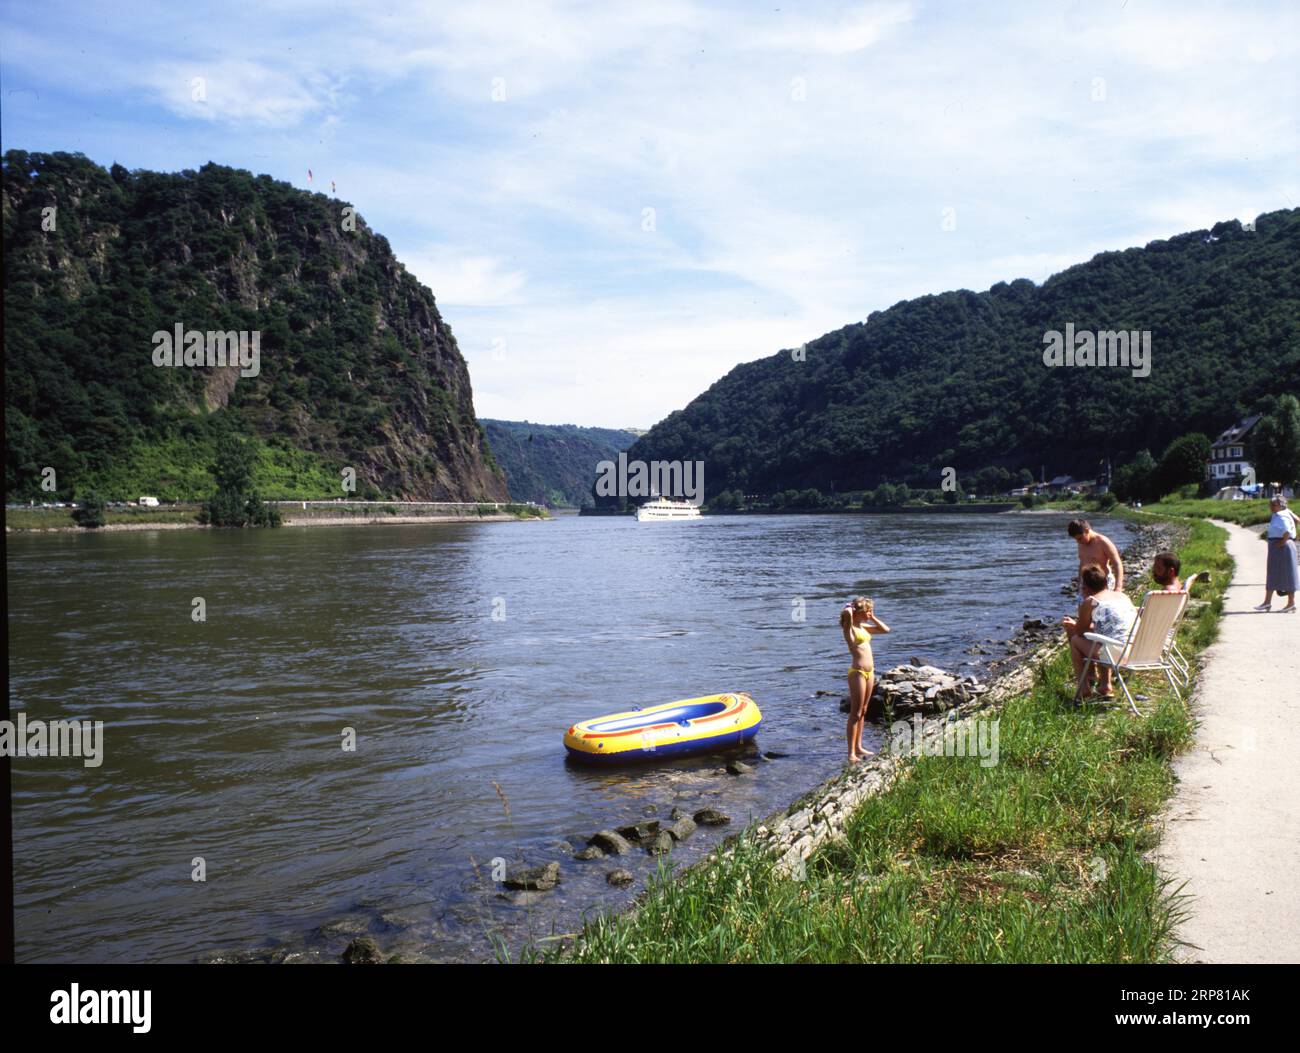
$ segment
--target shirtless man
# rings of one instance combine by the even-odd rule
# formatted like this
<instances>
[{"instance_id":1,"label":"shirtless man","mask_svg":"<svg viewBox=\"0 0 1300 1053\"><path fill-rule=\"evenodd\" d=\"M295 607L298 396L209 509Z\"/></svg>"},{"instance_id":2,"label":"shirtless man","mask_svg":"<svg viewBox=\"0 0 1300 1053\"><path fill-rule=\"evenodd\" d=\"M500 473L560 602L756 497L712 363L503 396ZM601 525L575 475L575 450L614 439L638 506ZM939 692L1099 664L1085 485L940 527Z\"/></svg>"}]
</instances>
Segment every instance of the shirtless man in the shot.
<instances>
[{"instance_id":1,"label":"shirtless man","mask_svg":"<svg viewBox=\"0 0 1300 1053\"><path fill-rule=\"evenodd\" d=\"M1106 571L1108 579L1108 587L1116 591L1122 592L1124 587L1124 572L1121 558L1118 549L1108 537L1094 531L1087 520L1071 520L1067 527L1068 534L1077 541L1080 573L1088 564L1096 564ZM1080 590L1081 600L1083 595L1081 585Z\"/></svg>"},{"instance_id":2,"label":"shirtless man","mask_svg":"<svg viewBox=\"0 0 1300 1053\"><path fill-rule=\"evenodd\" d=\"M1181 562L1179 557L1171 551L1161 551L1154 556L1151 573L1154 582L1160 586L1162 591L1169 592L1186 591L1185 586L1179 576L1181 571Z\"/></svg>"}]
</instances>

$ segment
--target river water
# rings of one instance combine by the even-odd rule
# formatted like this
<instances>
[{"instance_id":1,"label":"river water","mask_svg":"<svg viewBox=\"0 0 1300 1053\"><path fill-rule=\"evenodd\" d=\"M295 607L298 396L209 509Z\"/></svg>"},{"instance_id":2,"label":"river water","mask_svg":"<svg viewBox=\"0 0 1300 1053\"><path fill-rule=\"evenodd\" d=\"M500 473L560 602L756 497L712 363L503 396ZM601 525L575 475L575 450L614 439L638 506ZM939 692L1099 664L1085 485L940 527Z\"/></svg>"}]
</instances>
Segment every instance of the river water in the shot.
<instances>
[{"instance_id":1,"label":"river water","mask_svg":"<svg viewBox=\"0 0 1300 1053\"><path fill-rule=\"evenodd\" d=\"M718 807L741 824L774 811L842 764L846 651L836 622L848 597L869 594L894 632L875 641L879 669L918 658L970 673L965 647L986 637L1007 638L1026 614L1057 616L1067 608L1059 589L1075 570L1075 548L1059 516L721 516L683 524L569 516L538 522L8 536L10 670L13 717L104 720L104 763L88 769L77 758L21 757L12 762L18 959L56 962L197 961L218 954L279 948L302 960L336 960L349 938L364 932L410 959L481 960L580 925L582 912L629 902L656 864L646 855L579 863L566 853L562 839L682 808ZM618 710L733 689L751 692L765 714L757 747L785 754L735 778L712 756L624 770L591 771L566 764L561 736L571 722ZM491 880L491 860L562 863L561 886L553 892L512 898ZM678 863L697 859L726 832L702 829L673 852ZM608 887L604 875L617 864L638 877L625 891ZM1128 535L1120 523L1097 523L1123 547ZM203 598L207 620L193 620L194 599ZM357 748L341 748L350 727Z\"/></svg>"}]
</instances>

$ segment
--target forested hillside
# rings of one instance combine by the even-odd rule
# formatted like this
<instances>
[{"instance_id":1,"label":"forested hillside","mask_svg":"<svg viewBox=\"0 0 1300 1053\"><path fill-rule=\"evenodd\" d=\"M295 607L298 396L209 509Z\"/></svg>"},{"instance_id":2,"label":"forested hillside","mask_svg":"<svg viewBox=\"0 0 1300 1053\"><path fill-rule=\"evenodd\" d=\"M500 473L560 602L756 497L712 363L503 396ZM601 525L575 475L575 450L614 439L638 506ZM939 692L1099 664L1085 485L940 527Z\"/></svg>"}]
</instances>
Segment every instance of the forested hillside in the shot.
<instances>
[{"instance_id":1,"label":"forested hillside","mask_svg":"<svg viewBox=\"0 0 1300 1053\"><path fill-rule=\"evenodd\" d=\"M808 343L805 360L788 350L738 367L652 429L629 450L630 458L705 461L709 496L733 489L755 494L813 487L828 492L870 488L887 481L934 487L944 466L954 467L962 479L988 467L1094 477L1103 458L1121 465L1141 449L1159 450L1188 431L1214 435L1268 393L1300 391L1300 208L1261 215L1253 232L1234 221L1126 251L1105 253L1036 285L1024 279L996 284L986 292L954 291L906 301ZM1044 334L1071 324L1079 331L1150 330L1150 374L1136 377L1130 368L1044 365Z\"/></svg>"},{"instance_id":2,"label":"forested hillside","mask_svg":"<svg viewBox=\"0 0 1300 1053\"><path fill-rule=\"evenodd\" d=\"M599 461L616 459L619 452L627 449L638 438L632 431L567 425L542 425L525 422L482 419L487 439L497 463L503 468L511 495L516 500L527 500L554 507L584 507L593 504L591 489Z\"/></svg>"},{"instance_id":3,"label":"forested hillside","mask_svg":"<svg viewBox=\"0 0 1300 1053\"><path fill-rule=\"evenodd\" d=\"M248 437L256 451L256 484L265 496L340 496L346 467L356 471L356 495L454 500L506 499L506 482L483 445L464 359L431 294L394 257L388 243L341 201L218 164L173 174L100 167L79 154L10 151L3 156L3 194L7 496L50 499L39 486L43 470L52 466L61 498L96 489L105 496L193 498L212 492L212 454L223 433ZM260 372L243 376L238 366L157 366L153 333L184 330L260 332Z\"/></svg>"}]
</instances>

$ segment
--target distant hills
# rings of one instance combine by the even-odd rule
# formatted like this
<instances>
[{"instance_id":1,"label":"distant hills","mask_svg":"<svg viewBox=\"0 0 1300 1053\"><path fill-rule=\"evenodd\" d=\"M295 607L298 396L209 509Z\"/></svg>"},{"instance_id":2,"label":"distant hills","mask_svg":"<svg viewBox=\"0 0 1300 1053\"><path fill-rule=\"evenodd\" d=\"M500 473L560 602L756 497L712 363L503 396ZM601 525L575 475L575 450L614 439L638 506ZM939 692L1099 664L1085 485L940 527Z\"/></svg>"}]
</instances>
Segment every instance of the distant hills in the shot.
<instances>
[{"instance_id":1,"label":"distant hills","mask_svg":"<svg viewBox=\"0 0 1300 1053\"><path fill-rule=\"evenodd\" d=\"M266 497L343 497L344 470L355 470L357 497L457 500L505 500L505 478L481 438L466 364L430 290L420 284L346 202L214 163L178 173L106 169L77 154L7 151L3 159L6 494L11 499L73 497L95 489L105 497L197 498L213 491L209 468L219 436L233 431L256 451L255 486ZM182 331L260 333L259 371L221 365L158 366L154 333ZM52 467L58 490L45 492L39 483Z\"/></svg>"},{"instance_id":2,"label":"distant hills","mask_svg":"<svg viewBox=\"0 0 1300 1053\"><path fill-rule=\"evenodd\" d=\"M554 507L587 507L593 504L592 488L600 461L616 459L619 452L628 449L641 433L635 431L564 425L544 425L527 422L481 419L481 423L496 461L502 468L511 494L515 500L532 501Z\"/></svg>"},{"instance_id":3,"label":"distant hills","mask_svg":"<svg viewBox=\"0 0 1300 1053\"><path fill-rule=\"evenodd\" d=\"M985 292L953 291L906 301L809 342L803 351L789 350L738 366L679 411L671 414L630 447L629 459L704 460L709 497L728 490L765 494L811 486L827 493L872 488L884 482L934 487L944 467L954 467L959 481L985 468L1093 478L1105 457L1118 467L1143 448L1156 452L1188 431L1215 435L1268 394L1300 391L1300 208L1260 215L1252 232L1235 220L1126 251L1106 252L1037 284L1024 279L998 283ZM1045 333L1074 331L1150 331L1150 375L1134 376L1131 368L1045 365Z\"/></svg>"}]
</instances>

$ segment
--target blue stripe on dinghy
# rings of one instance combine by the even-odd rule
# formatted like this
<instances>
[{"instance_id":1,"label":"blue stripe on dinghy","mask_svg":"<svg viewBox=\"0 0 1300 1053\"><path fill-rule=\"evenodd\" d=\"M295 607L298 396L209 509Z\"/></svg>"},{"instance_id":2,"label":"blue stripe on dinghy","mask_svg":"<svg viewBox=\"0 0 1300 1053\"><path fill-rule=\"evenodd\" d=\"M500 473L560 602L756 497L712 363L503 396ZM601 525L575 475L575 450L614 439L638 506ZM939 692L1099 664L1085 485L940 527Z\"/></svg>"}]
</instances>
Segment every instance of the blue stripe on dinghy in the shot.
<instances>
[{"instance_id":1,"label":"blue stripe on dinghy","mask_svg":"<svg viewBox=\"0 0 1300 1053\"><path fill-rule=\"evenodd\" d=\"M720 751L749 740L758 732L760 724L749 728L719 736L666 745L650 750L630 750L617 753L585 752L566 745L569 756L574 760L599 764L641 762L696 753Z\"/></svg>"},{"instance_id":2,"label":"blue stripe on dinghy","mask_svg":"<svg viewBox=\"0 0 1300 1053\"><path fill-rule=\"evenodd\" d=\"M587 732L601 734L652 726L658 724L679 722L685 720L693 720L723 712L729 706L727 702L718 701L680 706L646 713L640 713L616 720L598 721L583 726Z\"/></svg>"}]
</instances>

